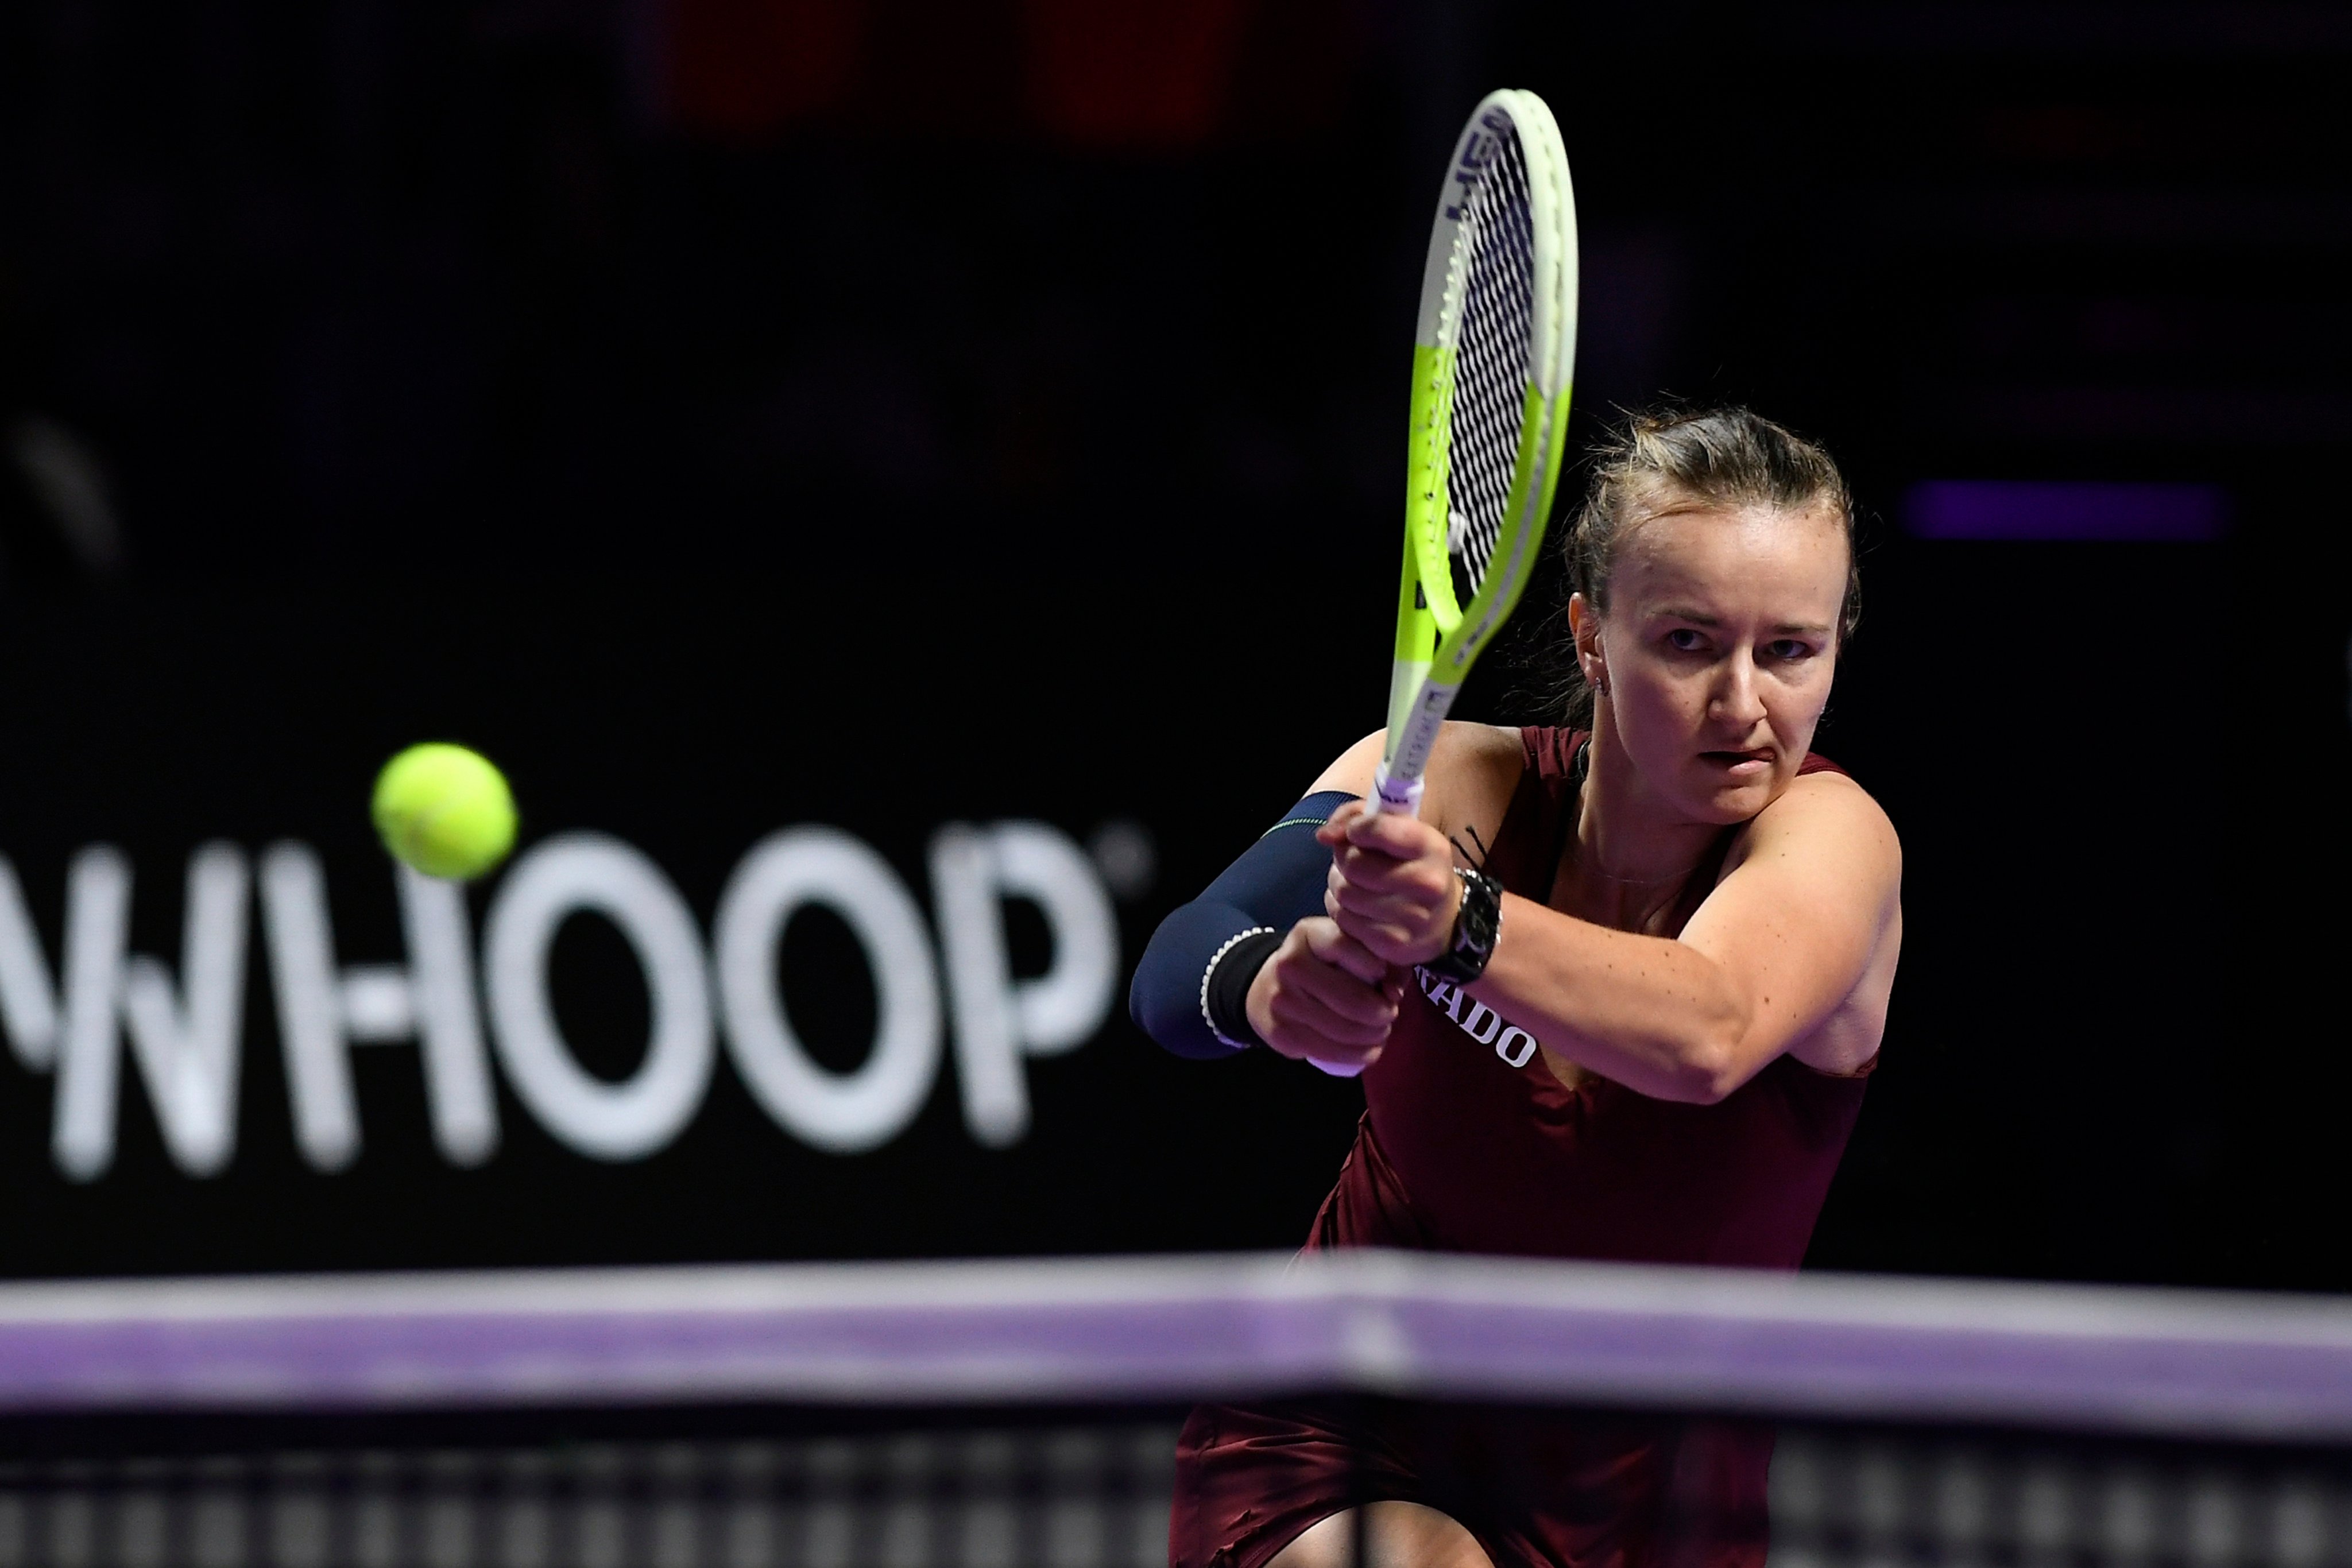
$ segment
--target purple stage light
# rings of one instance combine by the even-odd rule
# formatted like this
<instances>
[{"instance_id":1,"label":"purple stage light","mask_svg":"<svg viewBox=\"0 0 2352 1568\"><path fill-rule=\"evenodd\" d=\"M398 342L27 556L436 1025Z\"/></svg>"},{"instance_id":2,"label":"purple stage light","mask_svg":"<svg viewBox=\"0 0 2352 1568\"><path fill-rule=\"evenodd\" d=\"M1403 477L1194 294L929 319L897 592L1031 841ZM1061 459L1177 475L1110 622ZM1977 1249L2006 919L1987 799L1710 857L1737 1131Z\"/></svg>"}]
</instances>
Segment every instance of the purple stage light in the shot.
<instances>
[{"instance_id":1,"label":"purple stage light","mask_svg":"<svg viewBox=\"0 0 2352 1568\"><path fill-rule=\"evenodd\" d=\"M2032 482L1978 480L1932 480L1912 485L1904 500L1906 531L1919 538L2029 541L2200 542L2220 539L2230 515L2230 495L2220 486L2179 483Z\"/></svg>"}]
</instances>

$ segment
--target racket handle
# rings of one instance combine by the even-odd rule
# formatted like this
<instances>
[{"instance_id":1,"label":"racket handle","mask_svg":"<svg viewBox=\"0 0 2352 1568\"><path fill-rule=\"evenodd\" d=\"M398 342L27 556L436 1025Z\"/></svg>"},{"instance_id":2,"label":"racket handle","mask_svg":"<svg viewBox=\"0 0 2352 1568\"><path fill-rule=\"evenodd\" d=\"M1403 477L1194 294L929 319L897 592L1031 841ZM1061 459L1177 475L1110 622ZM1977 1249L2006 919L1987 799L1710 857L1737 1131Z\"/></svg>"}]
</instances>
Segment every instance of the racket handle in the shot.
<instances>
[{"instance_id":1,"label":"racket handle","mask_svg":"<svg viewBox=\"0 0 2352 1568\"><path fill-rule=\"evenodd\" d=\"M1411 816L1417 816L1425 781L1419 777L1402 781L1392 779L1385 760L1376 769L1373 789L1365 799L1366 816L1376 815L1386 810Z\"/></svg>"},{"instance_id":2,"label":"racket handle","mask_svg":"<svg viewBox=\"0 0 2352 1568\"><path fill-rule=\"evenodd\" d=\"M1423 780L1417 778L1401 783L1391 778L1387 764L1384 760L1376 770L1373 790L1364 798L1367 817L1390 810L1415 817L1423 791ZM1307 1061L1323 1072L1333 1077L1352 1078L1364 1071L1364 1064L1330 1062L1309 1057Z\"/></svg>"}]
</instances>

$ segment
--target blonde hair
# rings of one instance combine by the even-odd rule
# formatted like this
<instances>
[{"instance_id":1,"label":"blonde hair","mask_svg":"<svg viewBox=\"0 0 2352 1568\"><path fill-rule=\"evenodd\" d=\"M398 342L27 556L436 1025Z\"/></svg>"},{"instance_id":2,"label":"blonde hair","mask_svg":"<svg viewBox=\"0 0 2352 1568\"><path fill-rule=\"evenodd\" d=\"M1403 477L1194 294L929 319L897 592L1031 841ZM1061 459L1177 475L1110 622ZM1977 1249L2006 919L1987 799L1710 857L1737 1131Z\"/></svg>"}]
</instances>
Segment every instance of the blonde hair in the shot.
<instances>
[{"instance_id":1,"label":"blonde hair","mask_svg":"<svg viewBox=\"0 0 2352 1568\"><path fill-rule=\"evenodd\" d=\"M1742 406L1633 413L1610 433L1592 460L1586 497L1563 541L1570 588L1605 613L1616 551L1629 523L1664 499L1685 498L1707 505L1759 505L1791 513L1831 512L1842 525L1848 549L1848 575L1839 617L1838 643L1841 649L1858 623L1860 582L1853 503L1842 474L1825 449ZM1593 693L1571 656L1560 693L1567 721L1573 727L1590 727Z\"/></svg>"}]
</instances>

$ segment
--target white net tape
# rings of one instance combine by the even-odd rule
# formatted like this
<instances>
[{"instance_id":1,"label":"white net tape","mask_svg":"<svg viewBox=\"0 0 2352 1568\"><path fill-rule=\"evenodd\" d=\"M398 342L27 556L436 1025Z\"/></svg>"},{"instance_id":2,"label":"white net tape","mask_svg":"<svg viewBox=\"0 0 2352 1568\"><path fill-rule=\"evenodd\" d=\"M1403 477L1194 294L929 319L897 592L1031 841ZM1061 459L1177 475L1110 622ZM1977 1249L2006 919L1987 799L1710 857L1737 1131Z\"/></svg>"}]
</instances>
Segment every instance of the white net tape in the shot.
<instances>
[{"instance_id":1,"label":"white net tape","mask_svg":"<svg viewBox=\"0 0 2352 1568\"><path fill-rule=\"evenodd\" d=\"M1466 257L1451 416L1448 547L1464 601L1486 578L1504 520L1518 449L1530 367L1534 299L1534 232L1527 160L1515 129L1505 129L1466 205L1457 254Z\"/></svg>"}]
</instances>

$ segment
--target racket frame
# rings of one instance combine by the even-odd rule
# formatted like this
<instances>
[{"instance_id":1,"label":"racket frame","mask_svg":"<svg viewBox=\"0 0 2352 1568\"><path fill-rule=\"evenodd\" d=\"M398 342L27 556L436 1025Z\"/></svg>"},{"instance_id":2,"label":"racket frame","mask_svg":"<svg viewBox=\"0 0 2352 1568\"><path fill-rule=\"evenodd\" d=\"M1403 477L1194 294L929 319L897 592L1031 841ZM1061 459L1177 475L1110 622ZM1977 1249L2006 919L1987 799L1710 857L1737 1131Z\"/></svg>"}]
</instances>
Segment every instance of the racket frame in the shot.
<instances>
[{"instance_id":1,"label":"racket frame","mask_svg":"<svg viewBox=\"0 0 2352 1568\"><path fill-rule=\"evenodd\" d=\"M1417 813L1430 753L1467 673L1514 611L1533 570L1555 498L1564 449L1576 327L1578 258L1572 185L1559 133L1549 108L1532 92L1507 89L1491 93L1476 107L1457 141L1429 244L1413 358L1406 519L1384 751L1367 810ZM1517 132L1528 167L1533 245L1530 364L1512 482L1490 566L1467 607L1457 603L1447 548L1454 375L1470 248L1465 222L1472 193L1506 131Z\"/></svg>"}]
</instances>

